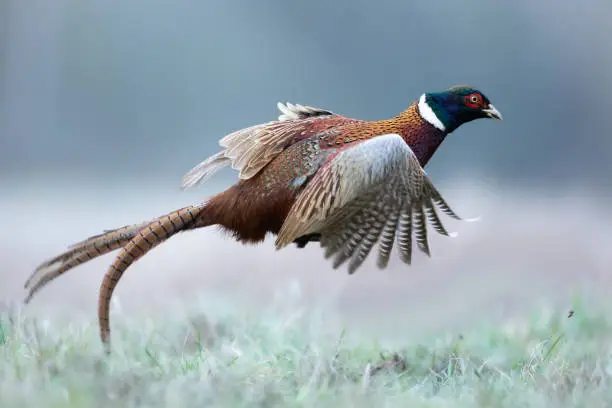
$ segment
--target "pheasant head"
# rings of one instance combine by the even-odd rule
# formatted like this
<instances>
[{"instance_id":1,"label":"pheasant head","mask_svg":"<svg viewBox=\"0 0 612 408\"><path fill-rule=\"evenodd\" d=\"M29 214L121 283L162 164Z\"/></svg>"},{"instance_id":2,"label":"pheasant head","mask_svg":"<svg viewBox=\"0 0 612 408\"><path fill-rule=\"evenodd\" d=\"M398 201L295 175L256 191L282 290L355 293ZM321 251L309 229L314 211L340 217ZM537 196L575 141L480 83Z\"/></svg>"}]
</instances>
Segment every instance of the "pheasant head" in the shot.
<instances>
[{"instance_id":1,"label":"pheasant head","mask_svg":"<svg viewBox=\"0 0 612 408\"><path fill-rule=\"evenodd\" d=\"M440 92L425 93L421 97L418 104L420 113L423 118L440 130L447 134L455 130L463 124L481 118L486 118L502 120L502 115L490 102L488 98L481 92L469 86L455 86L447 90Z\"/></svg>"}]
</instances>

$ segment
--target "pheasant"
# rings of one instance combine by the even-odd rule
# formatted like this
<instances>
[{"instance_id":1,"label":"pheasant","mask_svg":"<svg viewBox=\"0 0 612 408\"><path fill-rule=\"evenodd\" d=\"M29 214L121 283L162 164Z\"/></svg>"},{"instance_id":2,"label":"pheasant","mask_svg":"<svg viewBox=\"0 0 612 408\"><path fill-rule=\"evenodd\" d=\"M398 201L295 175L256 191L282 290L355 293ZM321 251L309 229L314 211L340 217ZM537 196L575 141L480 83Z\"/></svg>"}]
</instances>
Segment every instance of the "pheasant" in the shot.
<instances>
[{"instance_id":1,"label":"pheasant","mask_svg":"<svg viewBox=\"0 0 612 408\"><path fill-rule=\"evenodd\" d=\"M67 271L106 253L122 248L105 275L100 289L98 313L100 337L108 353L110 345L109 305L113 291L126 269L149 251L179 232L216 225L231 233L239 243L261 243L269 233L276 235L275 247L280 249L293 243L301 249L311 242L318 242L323 249L325 258L333 258L333 269L348 263L347 270L351 274L357 270L378 242L377 267L383 269L387 266L393 246L396 242L400 259L409 266L412 258L413 236L419 250L430 256L426 221L440 234L450 236L439 217L435 207L454 219L462 220L446 202L423 169L446 136L463 124L481 118L502 119L502 115L482 92L467 86L456 86L440 92L424 93L406 109L390 119L371 121L349 118L325 109L289 103L277 103L281 113L277 120L235 131L219 140L222 149L184 174L181 187L187 189L202 183L223 167L230 166L239 172L239 182L204 202L181 208L149 221L105 231L73 245L65 252L41 264L24 284L29 291L26 303L42 288Z\"/></svg>"}]
</instances>

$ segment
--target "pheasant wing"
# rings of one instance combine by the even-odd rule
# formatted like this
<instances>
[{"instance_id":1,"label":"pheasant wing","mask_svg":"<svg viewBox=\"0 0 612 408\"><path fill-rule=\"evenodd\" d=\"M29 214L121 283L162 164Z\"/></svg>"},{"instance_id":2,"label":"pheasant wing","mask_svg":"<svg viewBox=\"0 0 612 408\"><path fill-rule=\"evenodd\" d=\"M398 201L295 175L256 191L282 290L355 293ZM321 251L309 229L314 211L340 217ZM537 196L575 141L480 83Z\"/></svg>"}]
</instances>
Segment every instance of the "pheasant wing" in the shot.
<instances>
[{"instance_id":1,"label":"pheasant wing","mask_svg":"<svg viewBox=\"0 0 612 408\"><path fill-rule=\"evenodd\" d=\"M348 271L353 274L368 255L375 244L379 241L378 267L386 268L393 243L397 242L401 259L409 265L411 261L413 235L420 250L430 255L427 231L427 219L439 234L449 235L437 214L436 206L453 218L460 219L445 201L428 177L411 149L398 134L387 134L364 141L353 143L337 150L313 177L298 197L291 209L277 237L276 245L279 249L291 243L298 237L309 234L320 234L320 244L326 250L325 257L334 257L334 269L349 261Z\"/></svg>"},{"instance_id":2,"label":"pheasant wing","mask_svg":"<svg viewBox=\"0 0 612 408\"><path fill-rule=\"evenodd\" d=\"M182 189L190 188L205 181L220 169L229 165L234 169L239 171L239 178L244 179L251 178L286 148L302 138L311 137L319 131L347 123L355 122L360 120L347 118L324 109L290 103L284 104L278 102L278 107L281 113L277 121L273 121L238 130L222 138L219 143L224 149L200 163L184 175L182 181Z\"/></svg>"}]
</instances>

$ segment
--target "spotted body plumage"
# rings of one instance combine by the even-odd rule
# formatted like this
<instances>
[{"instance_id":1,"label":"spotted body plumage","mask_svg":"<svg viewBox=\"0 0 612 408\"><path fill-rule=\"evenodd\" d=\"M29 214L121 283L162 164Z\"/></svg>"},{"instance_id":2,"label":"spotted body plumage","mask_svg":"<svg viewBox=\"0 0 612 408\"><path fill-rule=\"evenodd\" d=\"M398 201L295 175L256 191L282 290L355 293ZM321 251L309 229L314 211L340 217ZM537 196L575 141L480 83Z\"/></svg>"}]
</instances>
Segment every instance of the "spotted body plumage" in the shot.
<instances>
[{"instance_id":1,"label":"spotted body plumage","mask_svg":"<svg viewBox=\"0 0 612 408\"><path fill-rule=\"evenodd\" d=\"M75 244L62 254L40 265L25 283L30 292L27 301L44 286L74 267L116 249L122 249L105 275L100 291L98 310L101 340L108 346L110 342L109 304L113 291L126 269L149 251L179 232L216 225L230 232L241 243L259 243L269 234L276 235L277 250L294 242L299 248L318 241L335 269L346 263L349 273L354 273L378 243L378 268L386 268L393 246L397 247L400 260L411 264L413 241L422 252L430 254L427 232L428 223L441 235L450 235L440 220L436 208L453 218L460 219L445 201L423 169L447 135L460 125L481 118L501 119L501 115L481 92L469 87L455 87L442 92L424 94L401 113L389 119L369 121L345 117L324 109L292 104L277 104L281 114L277 120L238 130L222 138L219 143L222 149L193 168L183 177L182 188L190 188L205 181L223 167L229 166L238 171L238 182L205 202L179 209L149 221L106 231Z\"/></svg>"}]
</instances>

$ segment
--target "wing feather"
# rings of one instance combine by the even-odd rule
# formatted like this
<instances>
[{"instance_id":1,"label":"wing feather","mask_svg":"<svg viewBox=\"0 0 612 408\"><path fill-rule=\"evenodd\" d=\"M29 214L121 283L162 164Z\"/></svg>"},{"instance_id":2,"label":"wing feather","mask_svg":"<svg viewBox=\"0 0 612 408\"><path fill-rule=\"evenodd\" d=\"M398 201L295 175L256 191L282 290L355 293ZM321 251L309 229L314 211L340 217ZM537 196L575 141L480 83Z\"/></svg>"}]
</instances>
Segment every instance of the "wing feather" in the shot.
<instances>
[{"instance_id":1,"label":"wing feather","mask_svg":"<svg viewBox=\"0 0 612 408\"><path fill-rule=\"evenodd\" d=\"M373 208L367 208L364 213L365 217L359 217L365 221L358 224L354 222L355 227L351 228L352 233L346 237L343 244L336 253L333 264L333 268L335 269L342 265L356 253L357 248L361 246L367 238L368 234L373 230L373 225L376 219L376 210Z\"/></svg>"},{"instance_id":2,"label":"wing feather","mask_svg":"<svg viewBox=\"0 0 612 408\"><path fill-rule=\"evenodd\" d=\"M398 228L398 243L400 258L406 264L410 265L412 260L412 223L413 215L412 208L409 201L405 201L400 216Z\"/></svg>"},{"instance_id":3,"label":"wing feather","mask_svg":"<svg viewBox=\"0 0 612 408\"><path fill-rule=\"evenodd\" d=\"M305 135L315 122L319 121L332 120L338 124L360 121L338 115L328 110L304 105L278 102L277 106L280 112L278 120L252 126L232 132L220 139L219 144L223 149L200 163L188 171L182 178L181 189L191 188L207 180L220 169L227 166L239 171L239 178L244 179L251 178L290 145Z\"/></svg>"},{"instance_id":4,"label":"wing feather","mask_svg":"<svg viewBox=\"0 0 612 408\"><path fill-rule=\"evenodd\" d=\"M391 251L394 245L400 212L398 208L393 208L388 214L385 224L382 231L379 246L379 252L377 260L377 265L380 269L384 269L388 264Z\"/></svg>"},{"instance_id":5,"label":"wing feather","mask_svg":"<svg viewBox=\"0 0 612 408\"><path fill-rule=\"evenodd\" d=\"M386 222L386 216L385 212L379 210L379 212L375 213L371 223L368 225L367 232L361 241L359 246L353 253L348 265L348 273L353 274L361 265L365 260L375 245L378 241Z\"/></svg>"},{"instance_id":6,"label":"wing feather","mask_svg":"<svg viewBox=\"0 0 612 408\"><path fill-rule=\"evenodd\" d=\"M398 242L400 259L407 264L411 263L413 238L419 250L430 256L430 250L427 227L429 221L437 233L451 235L444 226L435 209L436 205L453 218L460 219L442 197L420 165L418 160L410 148L399 135L390 134L351 144L335 152L319 170L298 196L277 236L276 245L279 249L289 244L299 236L316 233L321 235L320 244L326 251L325 258L333 258L333 267L337 268L348 261L348 272L353 273L358 269L378 242L379 248L377 266L382 269L387 266L394 241Z\"/></svg>"}]
</instances>

